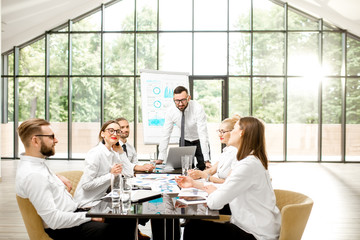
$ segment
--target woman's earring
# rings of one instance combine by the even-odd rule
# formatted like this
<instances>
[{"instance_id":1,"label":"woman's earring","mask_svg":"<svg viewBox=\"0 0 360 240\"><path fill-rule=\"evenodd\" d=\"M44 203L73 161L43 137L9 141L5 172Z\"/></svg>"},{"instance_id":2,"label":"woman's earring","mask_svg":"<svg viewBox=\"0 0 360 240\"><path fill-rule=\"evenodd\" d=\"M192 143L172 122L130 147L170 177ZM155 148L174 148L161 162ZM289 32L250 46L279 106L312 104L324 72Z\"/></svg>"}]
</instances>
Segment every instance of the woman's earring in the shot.
<instances>
[{"instance_id":1,"label":"woman's earring","mask_svg":"<svg viewBox=\"0 0 360 240\"><path fill-rule=\"evenodd\" d=\"M104 138L102 141L103 144L105 144Z\"/></svg>"}]
</instances>

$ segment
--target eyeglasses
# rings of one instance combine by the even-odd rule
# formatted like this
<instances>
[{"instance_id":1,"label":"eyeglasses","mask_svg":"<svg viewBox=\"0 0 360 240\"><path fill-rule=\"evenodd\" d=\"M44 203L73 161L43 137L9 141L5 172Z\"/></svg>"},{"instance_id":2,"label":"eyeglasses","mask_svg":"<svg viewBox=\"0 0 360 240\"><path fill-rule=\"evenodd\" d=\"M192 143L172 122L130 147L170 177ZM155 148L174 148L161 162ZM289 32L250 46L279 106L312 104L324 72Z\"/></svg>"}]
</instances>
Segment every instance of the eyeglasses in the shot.
<instances>
[{"instance_id":1,"label":"eyeglasses","mask_svg":"<svg viewBox=\"0 0 360 240\"><path fill-rule=\"evenodd\" d=\"M176 105L177 103L177 105L181 102L183 104L187 103L188 99L188 96L187 98L181 99L175 99L174 101Z\"/></svg>"},{"instance_id":2,"label":"eyeglasses","mask_svg":"<svg viewBox=\"0 0 360 240\"><path fill-rule=\"evenodd\" d=\"M53 140L55 139L55 135L54 134L50 135L46 135L38 134L40 135L36 135L34 136L44 137L48 137Z\"/></svg>"},{"instance_id":3,"label":"eyeglasses","mask_svg":"<svg viewBox=\"0 0 360 240\"><path fill-rule=\"evenodd\" d=\"M222 135L228 132L231 132L233 130L226 130L219 129L215 130L220 134L222 134Z\"/></svg>"},{"instance_id":4,"label":"eyeglasses","mask_svg":"<svg viewBox=\"0 0 360 240\"><path fill-rule=\"evenodd\" d=\"M117 133L115 134L120 136L122 132L120 129L116 130L112 128L107 128L109 129L104 129L107 130L111 135L115 133Z\"/></svg>"}]
</instances>

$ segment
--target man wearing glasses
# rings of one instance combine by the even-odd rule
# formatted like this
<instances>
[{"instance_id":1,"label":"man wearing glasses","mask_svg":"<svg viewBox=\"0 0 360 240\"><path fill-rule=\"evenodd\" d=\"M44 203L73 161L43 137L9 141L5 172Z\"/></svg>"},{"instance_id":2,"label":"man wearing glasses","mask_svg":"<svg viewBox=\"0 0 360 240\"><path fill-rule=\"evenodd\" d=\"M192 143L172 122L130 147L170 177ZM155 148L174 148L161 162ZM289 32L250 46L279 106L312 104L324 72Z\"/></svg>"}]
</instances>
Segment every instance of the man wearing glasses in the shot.
<instances>
[{"instance_id":1,"label":"man wearing glasses","mask_svg":"<svg viewBox=\"0 0 360 240\"><path fill-rule=\"evenodd\" d=\"M188 94L188 90L184 86L179 86L174 89L174 94L173 98L175 105L170 106L166 113L162 139L159 145L159 160L163 161L165 159L166 153L173 127L175 124L181 131L180 146L197 146L195 154L197 161L197 168L201 170L211 166L210 161L210 156L209 141L207 127L207 118L204 109L198 102L191 100L191 96Z\"/></svg>"},{"instance_id":2,"label":"man wearing glasses","mask_svg":"<svg viewBox=\"0 0 360 240\"><path fill-rule=\"evenodd\" d=\"M85 216L87 212L78 212L78 204L74 200L66 187L59 177L54 174L47 166L45 162L46 157L49 157L55 154L55 146L58 141L51 128L49 122L43 119L31 119L23 122L17 130L25 148L25 153L21 154L16 175L16 194L23 198L28 198L35 208L38 214L42 218L45 230L52 239L108 239L118 232L120 227L125 231L128 226L118 226L114 224L104 223L102 218L89 218Z\"/></svg>"}]
</instances>

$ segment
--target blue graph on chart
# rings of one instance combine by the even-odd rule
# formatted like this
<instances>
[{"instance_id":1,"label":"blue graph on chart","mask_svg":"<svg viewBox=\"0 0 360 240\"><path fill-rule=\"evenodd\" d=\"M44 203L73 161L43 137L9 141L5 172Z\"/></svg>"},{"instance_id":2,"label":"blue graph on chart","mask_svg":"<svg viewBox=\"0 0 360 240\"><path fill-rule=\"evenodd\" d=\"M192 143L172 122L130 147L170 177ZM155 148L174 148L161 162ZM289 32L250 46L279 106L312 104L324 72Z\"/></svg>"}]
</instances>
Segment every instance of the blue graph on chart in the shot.
<instances>
[{"instance_id":1,"label":"blue graph on chart","mask_svg":"<svg viewBox=\"0 0 360 240\"><path fill-rule=\"evenodd\" d=\"M165 87L164 94L164 98L173 98L173 89L168 88L170 87Z\"/></svg>"},{"instance_id":2,"label":"blue graph on chart","mask_svg":"<svg viewBox=\"0 0 360 240\"><path fill-rule=\"evenodd\" d=\"M156 118L154 119L148 119L148 125L151 126L163 126L165 121L165 119L163 118L160 119Z\"/></svg>"}]
</instances>

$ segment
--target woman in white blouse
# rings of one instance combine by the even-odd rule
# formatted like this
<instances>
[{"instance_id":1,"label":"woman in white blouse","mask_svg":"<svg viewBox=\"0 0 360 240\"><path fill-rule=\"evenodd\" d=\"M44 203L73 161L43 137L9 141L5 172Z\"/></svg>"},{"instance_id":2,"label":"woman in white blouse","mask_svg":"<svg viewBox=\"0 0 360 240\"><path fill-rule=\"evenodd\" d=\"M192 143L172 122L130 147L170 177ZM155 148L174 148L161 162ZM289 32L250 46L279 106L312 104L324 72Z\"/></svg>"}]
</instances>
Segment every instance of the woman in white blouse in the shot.
<instances>
[{"instance_id":1,"label":"woman in white blouse","mask_svg":"<svg viewBox=\"0 0 360 240\"><path fill-rule=\"evenodd\" d=\"M278 239L280 230L281 218L280 212L276 205L276 198L272 187L268 170L268 161L265 149L265 135L264 124L256 118L252 117L244 117L239 120L231 134L229 144L234 145L238 145L239 150L237 154L238 161L232 169L232 171L223 184L215 186L213 185L208 185L203 188L209 193L207 204L210 209L221 209L224 205L229 203L232 214L230 223L225 224L199 220L191 220L185 227L184 236L184 240L193 239L244 239L273 240ZM194 186L194 180L189 177L180 177L176 180L181 187Z\"/></svg>"},{"instance_id":2,"label":"woman in white blouse","mask_svg":"<svg viewBox=\"0 0 360 240\"><path fill-rule=\"evenodd\" d=\"M133 177L133 168L121 146L117 146L116 144L119 140L121 131L119 124L115 121L111 120L104 123L99 133L99 143L87 153L85 160L85 167L84 172L78 185L74 196L75 200L79 203L79 207L84 208L92 206L94 202L104 196L110 185L112 174L121 174L127 177Z\"/></svg>"},{"instance_id":3,"label":"woman in white blouse","mask_svg":"<svg viewBox=\"0 0 360 240\"><path fill-rule=\"evenodd\" d=\"M217 132L221 143L226 145L221 154L219 158L219 161L215 163L212 167L203 171L199 170L189 170L188 175L194 179L204 179L208 182L219 183L223 183L228 175L229 175L231 171L231 167L236 161L236 155L238 150L236 147L228 145L230 137L230 133L234 128L235 123L240 119L240 115L235 115L231 118L227 118L222 121Z\"/></svg>"}]
</instances>

